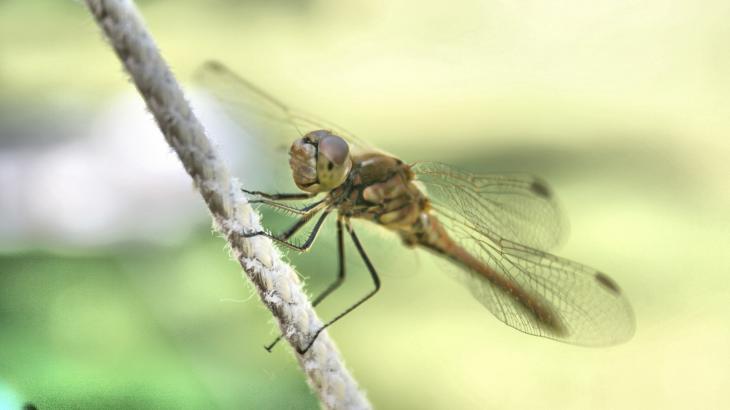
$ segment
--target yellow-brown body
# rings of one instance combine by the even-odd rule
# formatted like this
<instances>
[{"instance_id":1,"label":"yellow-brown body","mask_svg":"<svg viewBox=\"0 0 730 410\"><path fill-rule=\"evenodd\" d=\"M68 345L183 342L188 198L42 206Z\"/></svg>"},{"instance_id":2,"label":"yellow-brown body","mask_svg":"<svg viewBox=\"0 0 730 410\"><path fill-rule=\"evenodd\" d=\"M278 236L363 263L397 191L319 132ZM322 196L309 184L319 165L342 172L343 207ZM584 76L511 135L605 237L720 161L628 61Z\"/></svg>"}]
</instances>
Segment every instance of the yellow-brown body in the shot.
<instances>
[{"instance_id":1,"label":"yellow-brown body","mask_svg":"<svg viewBox=\"0 0 730 410\"><path fill-rule=\"evenodd\" d=\"M422 246L444 257L474 273L482 276L500 290L516 300L526 313L532 316L548 330L558 336L565 331L563 325L546 303L538 295L531 295L514 282L485 264L453 241L432 211L430 202L426 195L415 183L415 176L409 165L396 158L381 153L368 153L352 157L352 168L345 183L330 192L330 201L344 218L359 218L374 222L398 234L407 246Z\"/></svg>"}]
</instances>

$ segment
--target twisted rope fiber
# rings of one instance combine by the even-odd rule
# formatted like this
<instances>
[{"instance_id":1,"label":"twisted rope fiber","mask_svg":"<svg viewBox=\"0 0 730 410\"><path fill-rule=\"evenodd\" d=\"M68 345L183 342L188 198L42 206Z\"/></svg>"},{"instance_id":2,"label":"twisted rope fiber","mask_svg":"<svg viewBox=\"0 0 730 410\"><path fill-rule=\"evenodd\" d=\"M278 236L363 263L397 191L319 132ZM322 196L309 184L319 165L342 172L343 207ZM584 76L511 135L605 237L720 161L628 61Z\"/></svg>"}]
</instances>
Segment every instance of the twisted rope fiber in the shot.
<instances>
[{"instance_id":1,"label":"twisted rope fiber","mask_svg":"<svg viewBox=\"0 0 730 410\"><path fill-rule=\"evenodd\" d=\"M261 230L259 216L250 206L241 192L236 179L231 177L225 165L205 135L203 127L194 115L173 75L159 53L151 37L147 32L131 0L86 0L87 5L141 94L170 146L174 149L208 206L217 230L225 236L231 249L255 287L262 301L277 319L285 338L293 346L304 346L309 336L322 325L302 289L298 276L282 259L268 238L258 237L248 239L241 237L244 231L248 232ZM309 385L316 393L323 408L334 409L370 409L369 403L346 368L332 340L324 331L305 355L297 355L298 360L307 377Z\"/></svg>"}]
</instances>

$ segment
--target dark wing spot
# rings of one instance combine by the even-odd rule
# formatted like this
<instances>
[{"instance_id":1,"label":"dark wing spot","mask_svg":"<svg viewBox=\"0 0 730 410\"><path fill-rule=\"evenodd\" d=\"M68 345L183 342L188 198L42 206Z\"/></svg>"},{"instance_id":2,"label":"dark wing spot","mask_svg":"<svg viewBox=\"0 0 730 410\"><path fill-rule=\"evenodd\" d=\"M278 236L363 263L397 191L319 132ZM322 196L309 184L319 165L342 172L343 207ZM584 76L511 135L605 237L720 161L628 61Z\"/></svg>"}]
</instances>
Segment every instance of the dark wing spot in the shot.
<instances>
[{"instance_id":1,"label":"dark wing spot","mask_svg":"<svg viewBox=\"0 0 730 410\"><path fill-rule=\"evenodd\" d=\"M535 179L532 183L530 187L531 191L539 196L546 198L551 198L552 194L546 183L543 180Z\"/></svg>"},{"instance_id":2,"label":"dark wing spot","mask_svg":"<svg viewBox=\"0 0 730 410\"><path fill-rule=\"evenodd\" d=\"M608 276L600 272L595 274L595 279L603 286L617 295L621 295L621 291L617 284Z\"/></svg>"},{"instance_id":3,"label":"dark wing spot","mask_svg":"<svg viewBox=\"0 0 730 410\"><path fill-rule=\"evenodd\" d=\"M334 166L333 162L329 161L327 166L328 170L332 171L330 170L332 170Z\"/></svg>"}]
</instances>

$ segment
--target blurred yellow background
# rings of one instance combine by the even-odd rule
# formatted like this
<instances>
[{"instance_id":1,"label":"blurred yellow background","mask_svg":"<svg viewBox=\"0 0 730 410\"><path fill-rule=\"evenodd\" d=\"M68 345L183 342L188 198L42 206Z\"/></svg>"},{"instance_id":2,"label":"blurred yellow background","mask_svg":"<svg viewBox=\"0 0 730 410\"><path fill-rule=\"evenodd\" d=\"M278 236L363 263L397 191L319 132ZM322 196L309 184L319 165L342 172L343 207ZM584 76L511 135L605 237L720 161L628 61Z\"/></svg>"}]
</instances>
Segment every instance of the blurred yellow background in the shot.
<instances>
[{"instance_id":1,"label":"blurred yellow background","mask_svg":"<svg viewBox=\"0 0 730 410\"><path fill-rule=\"evenodd\" d=\"M730 5L727 1L559 2L356 0L198 1L148 0L137 3L166 59L198 103L191 74L206 59L216 58L284 100L337 123L406 160L440 160L475 171L527 171L549 180L571 222L571 237L557 253L609 273L632 300L638 331L630 343L606 349L587 349L527 336L498 322L426 254L409 251L375 231L360 235L384 279L382 293L330 330L354 374L377 408L419 409L544 408L576 409L723 408L730 406L730 182L730 47ZM270 355L261 347L277 335L272 321L211 229L208 214L81 2L0 0L0 409L31 402L42 408L317 408L290 350L282 345ZM286 169L286 164L266 164L252 146L234 136L217 140L246 187L276 191L268 166ZM329 226L311 255L289 255L315 294L335 275L333 229ZM370 281L351 248L349 283L319 308L322 318L332 317L368 289ZM266 213L264 224L283 226L283 218ZM201 117L224 122L201 104Z\"/></svg>"}]
</instances>

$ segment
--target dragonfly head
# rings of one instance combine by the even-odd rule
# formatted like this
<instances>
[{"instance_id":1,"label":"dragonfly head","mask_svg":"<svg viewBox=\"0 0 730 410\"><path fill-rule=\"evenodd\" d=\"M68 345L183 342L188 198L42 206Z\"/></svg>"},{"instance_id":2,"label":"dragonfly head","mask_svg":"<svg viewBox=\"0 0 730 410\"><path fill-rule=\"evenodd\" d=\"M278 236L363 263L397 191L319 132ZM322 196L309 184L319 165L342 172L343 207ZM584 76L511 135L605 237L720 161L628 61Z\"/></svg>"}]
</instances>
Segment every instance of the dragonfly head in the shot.
<instances>
[{"instance_id":1,"label":"dragonfly head","mask_svg":"<svg viewBox=\"0 0 730 410\"><path fill-rule=\"evenodd\" d=\"M352 162L349 145L344 139L325 130L311 131L303 137L294 141L289 151L290 157L289 162L296 185L301 189L307 192L317 193L331 190L342 184L346 179L352 167Z\"/></svg>"}]
</instances>

